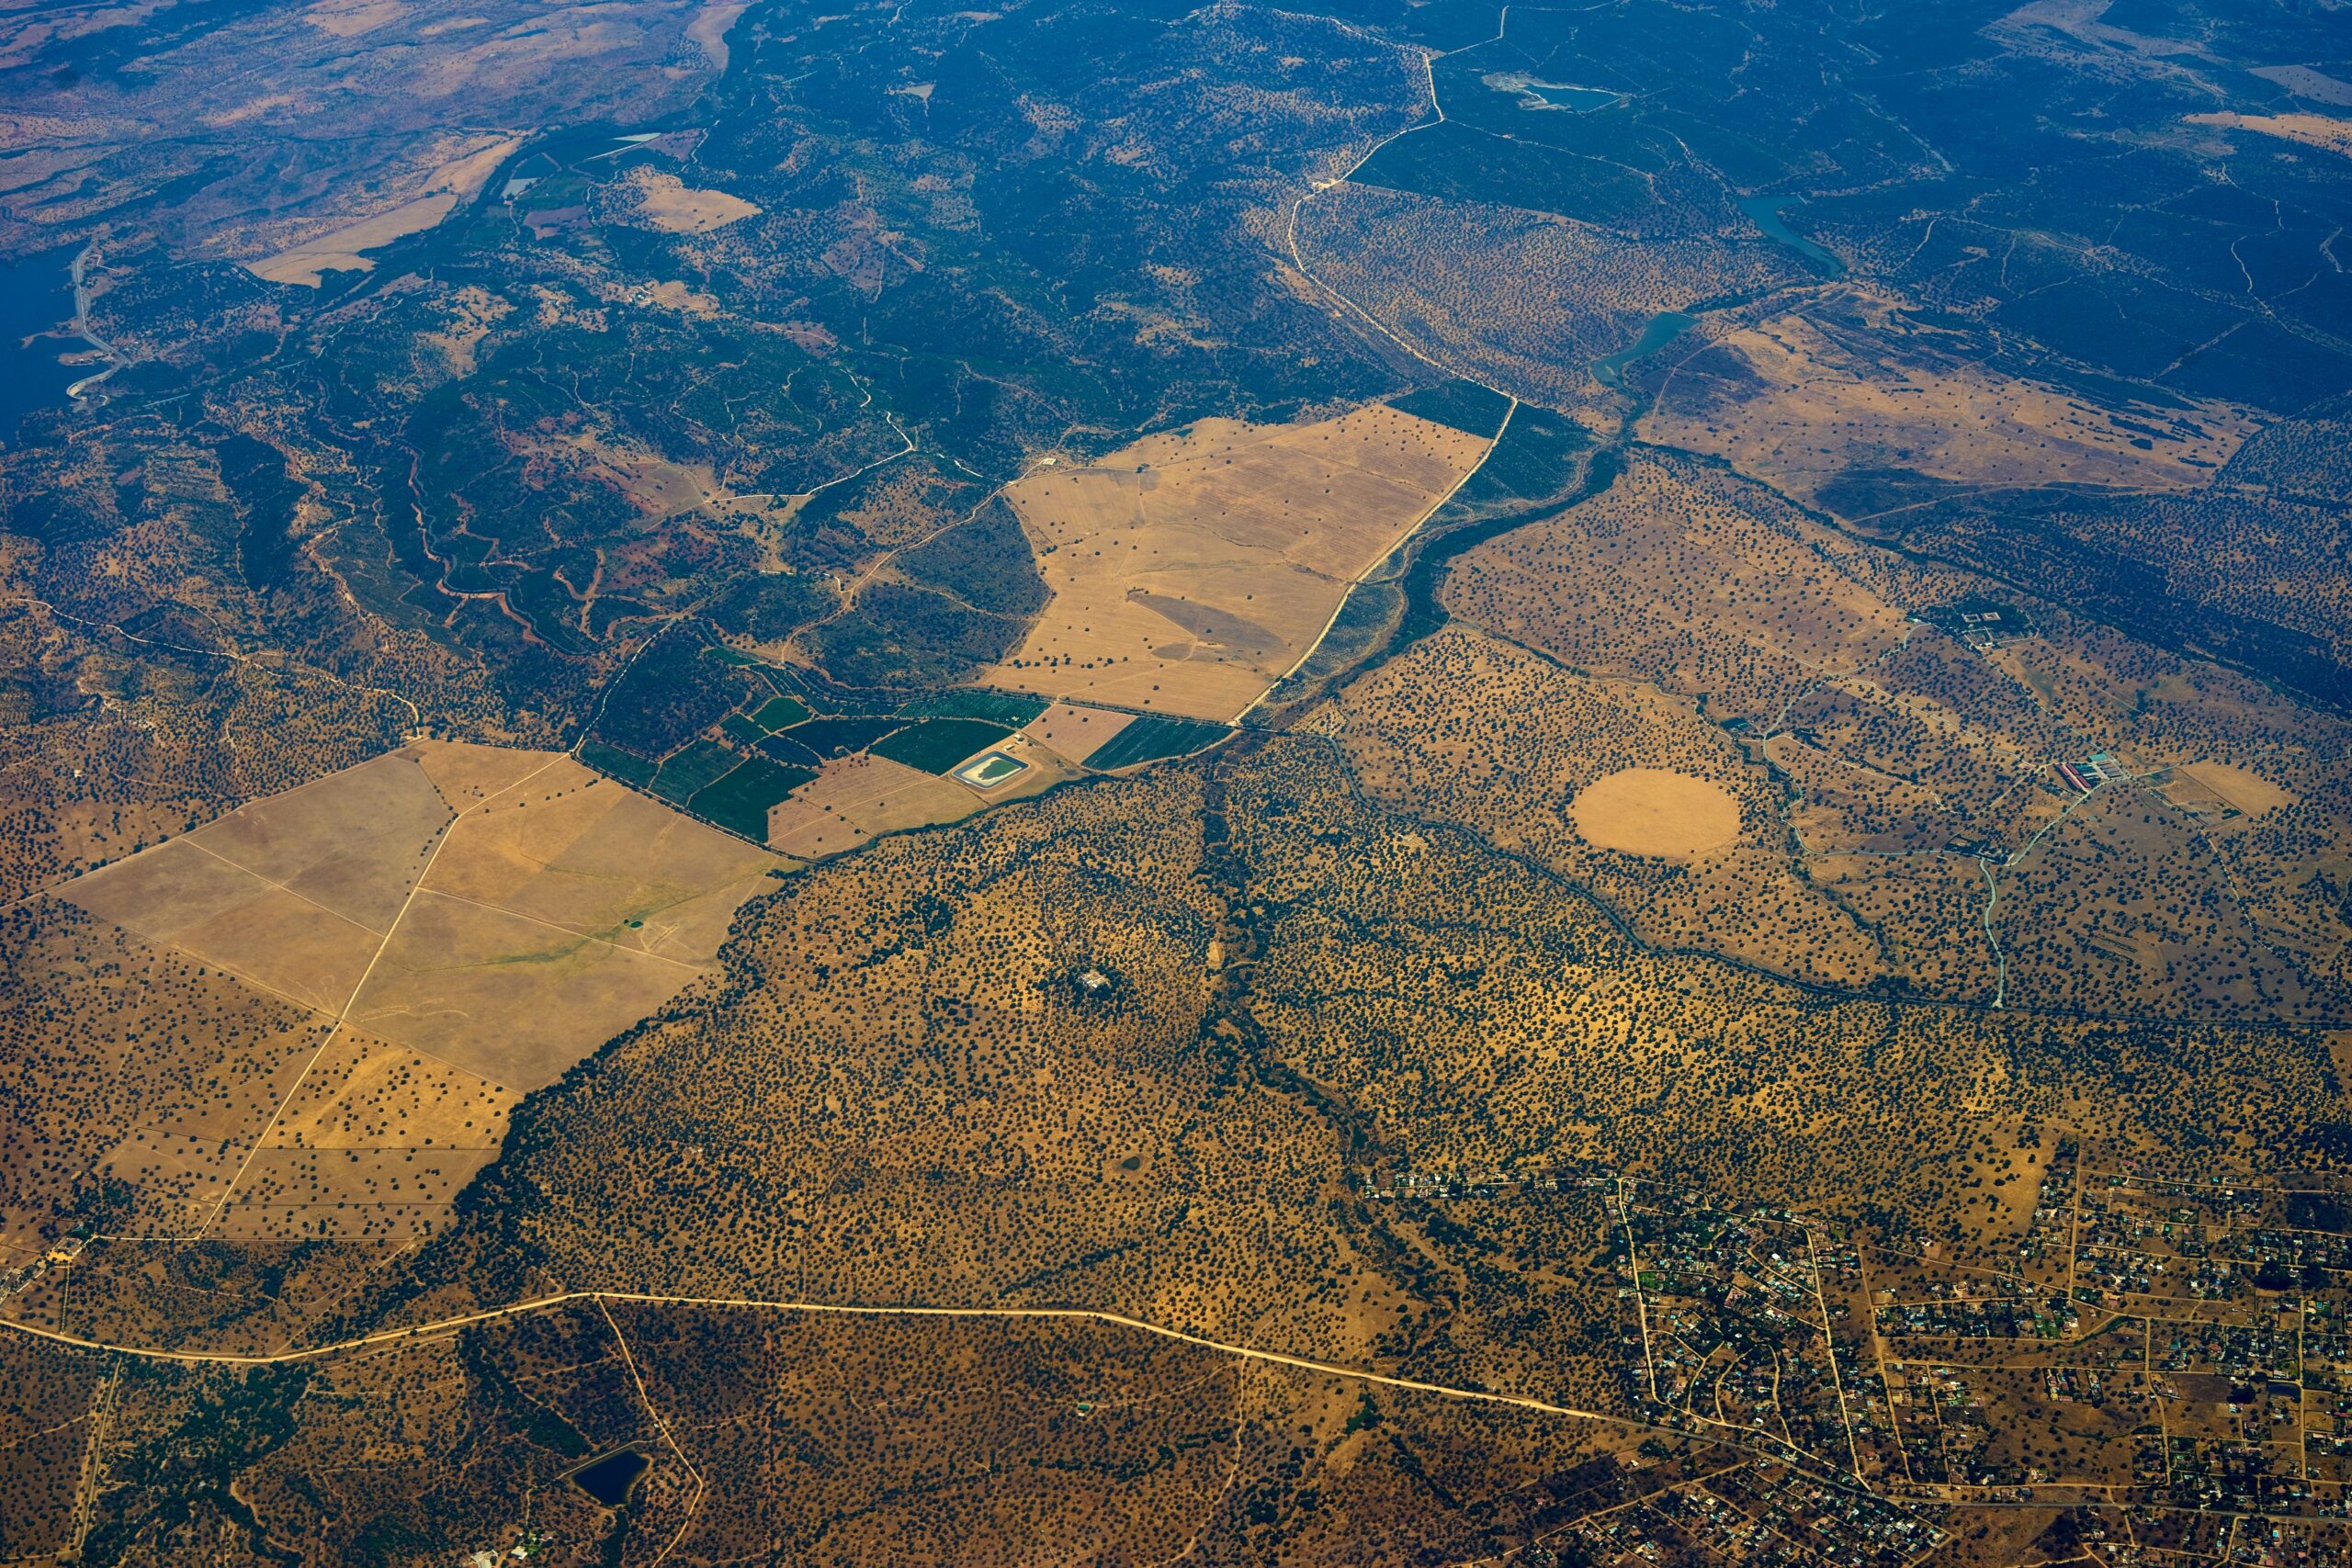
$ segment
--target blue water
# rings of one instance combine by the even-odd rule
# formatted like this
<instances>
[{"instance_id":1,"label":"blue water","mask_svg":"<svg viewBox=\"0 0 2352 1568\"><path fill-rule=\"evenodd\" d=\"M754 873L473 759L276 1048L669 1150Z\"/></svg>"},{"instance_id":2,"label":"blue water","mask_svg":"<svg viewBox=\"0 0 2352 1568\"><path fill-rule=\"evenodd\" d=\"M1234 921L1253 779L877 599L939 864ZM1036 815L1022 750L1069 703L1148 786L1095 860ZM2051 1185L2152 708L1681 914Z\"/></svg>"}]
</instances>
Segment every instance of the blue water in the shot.
<instances>
[{"instance_id":1,"label":"blue water","mask_svg":"<svg viewBox=\"0 0 2352 1568\"><path fill-rule=\"evenodd\" d=\"M77 339L40 335L63 329L75 313L69 269L79 245L69 245L9 263L0 263L0 444L14 444L24 417L38 409L63 405L67 386L96 369L75 369L59 364L59 355L85 346Z\"/></svg>"},{"instance_id":2,"label":"blue water","mask_svg":"<svg viewBox=\"0 0 2352 1568\"><path fill-rule=\"evenodd\" d=\"M1627 366L1666 345L1696 322L1697 317L1668 310L1652 318L1635 341L1624 348L1592 361L1590 367L1595 378L1604 385L1614 388L1621 384L1623 372Z\"/></svg>"},{"instance_id":3,"label":"blue water","mask_svg":"<svg viewBox=\"0 0 2352 1568\"><path fill-rule=\"evenodd\" d=\"M632 1450L622 1450L597 1460L571 1474L571 1479L606 1507L616 1507L625 1504L650 1463L644 1456Z\"/></svg>"},{"instance_id":4,"label":"blue water","mask_svg":"<svg viewBox=\"0 0 2352 1568\"><path fill-rule=\"evenodd\" d=\"M1833 252L1792 231L1780 216L1781 208L1802 204L1798 197L1753 196L1737 198L1736 207L1767 236L1822 267L1831 277L1843 275L1845 265Z\"/></svg>"}]
</instances>

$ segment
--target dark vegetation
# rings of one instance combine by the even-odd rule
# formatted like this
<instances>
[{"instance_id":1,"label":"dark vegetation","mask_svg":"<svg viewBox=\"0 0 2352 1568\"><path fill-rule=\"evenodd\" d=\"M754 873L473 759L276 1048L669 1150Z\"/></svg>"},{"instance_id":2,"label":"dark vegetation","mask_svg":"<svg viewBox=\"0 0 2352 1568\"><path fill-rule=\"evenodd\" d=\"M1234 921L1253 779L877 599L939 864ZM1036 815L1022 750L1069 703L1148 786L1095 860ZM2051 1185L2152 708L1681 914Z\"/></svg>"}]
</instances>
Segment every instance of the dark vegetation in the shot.
<instances>
[{"instance_id":1,"label":"dark vegetation","mask_svg":"<svg viewBox=\"0 0 2352 1568\"><path fill-rule=\"evenodd\" d=\"M872 753L935 774L944 774L956 764L1011 733L1005 727L976 718L945 717L922 720L899 730L870 747Z\"/></svg>"},{"instance_id":2,"label":"dark vegetation","mask_svg":"<svg viewBox=\"0 0 2352 1568\"><path fill-rule=\"evenodd\" d=\"M811 770L783 765L764 758L753 757L695 793L684 803L693 813L756 841L765 841L768 810L815 775Z\"/></svg>"},{"instance_id":3,"label":"dark vegetation","mask_svg":"<svg viewBox=\"0 0 2352 1568\"><path fill-rule=\"evenodd\" d=\"M1500 430L1510 407L1508 397L1473 382L1454 380L1389 400L1390 405L1405 412L1484 437L1492 437Z\"/></svg>"},{"instance_id":4,"label":"dark vegetation","mask_svg":"<svg viewBox=\"0 0 2352 1568\"><path fill-rule=\"evenodd\" d=\"M1137 717L1080 761L1091 769L1106 772L1198 751L1232 732L1228 727L1200 721L1151 715Z\"/></svg>"}]
</instances>

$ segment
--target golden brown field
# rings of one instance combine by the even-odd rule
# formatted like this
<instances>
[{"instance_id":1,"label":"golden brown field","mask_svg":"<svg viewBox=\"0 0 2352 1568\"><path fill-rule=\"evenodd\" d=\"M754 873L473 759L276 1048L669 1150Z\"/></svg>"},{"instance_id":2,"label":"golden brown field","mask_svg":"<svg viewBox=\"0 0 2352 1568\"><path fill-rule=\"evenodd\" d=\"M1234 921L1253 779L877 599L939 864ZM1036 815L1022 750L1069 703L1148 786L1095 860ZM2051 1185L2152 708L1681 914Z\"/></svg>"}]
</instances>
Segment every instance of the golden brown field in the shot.
<instances>
[{"instance_id":1,"label":"golden brown field","mask_svg":"<svg viewBox=\"0 0 2352 1568\"><path fill-rule=\"evenodd\" d=\"M723 191L688 187L674 175L633 170L631 182L637 196L636 214L648 225L666 232L687 234L706 233L758 214L761 209L754 204Z\"/></svg>"},{"instance_id":2,"label":"golden brown field","mask_svg":"<svg viewBox=\"0 0 2352 1568\"><path fill-rule=\"evenodd\" d=\"M1041 466L1006 489L1036 550L1052 598L1020 646L983 678L991 684L1205 718L1231 719L1312 649L1354 581L1389 554L1482 459L1489 442L1380 405L1317 423L1264 427L1216 420L1140 441L1080 469Z\"/></svg>"},{"instance_id":3,"label":"golden brown field","mask_svg":"<svg viewBox=\"0 0 2352 1568\"><path fill-rule=\"evenodd\" d=\"M1638 855L1684 861L1729 845L1738 839L1741 829L1739 804L1728 790L1709 780L1665 769L1634 767L1605 774L1577 793L1569 809L1577 831L1596 846Z\"/></svg>"},{"instance_id":4,"label":"golden brown field","mask_svg":"<svg viewBox=\"0 0 2352 1568\"><path fill-rule=\"evenodd\" d=\"M956 783L884 758L860 754L829 762L818 778L770 810L768 838L771 848L805 859L820 858L862 846L879 835L904 829L956 820L978 807L978 795Z\"/></svg>"},{"instance_id":5,"label":"golden brown field","mask_svg":"<svg viewBox=\"0 0 2352 1568\"><path fill-rule=\"evenodd\" d=\"M1023 734L1074 761L1080 761L1127 727L1135 716L1116 710L1057 703L1025 728Z\"/></svg>"},{"instance_id":6,"label":"golden brown field","mask_svg":"<svg viewBox=\"0 0 2352 1568\"><path fill-rule=\"evenodd\" d=\"M438 224L456 206L478 193L498 166L522 143L519 136L494 139L424 176L419 194L389 209L310 238L271 255L246 264L249 271L267 281L319 288L323 272L334 270L372 270L374 263L362 254ZM372 6L363 12L342 11L335 17L347 21L384 8Z\"/></svg>"},{"instance_id":7,"label":"golden brown field","mask_svg":"<svg viewBox=\"0 0 2352 1568\"><path fill-rule=\"evenodd\" d=\"M2247 130L2303 143L2342 154L2352 155L2352 120L2311 113L2292 113L2278 115L2248 115L2232 112L2214 112L2187 116L2185 123L2200 126Z\"/></svg>"},{"instance_id":8,"label":"golden brown field","mask_svg":"<svg viewBox=\"0 0 2352 1568\"><path fill-rule=\"evenodd\" d=\"M6 1246L33 1250L74 1205L96 1201L106 1229L119 1234L270 1238L428 1230L500 1144L515 1101L707 973L739 905L766 885L775 858L597 776L563 755L424 740L300 788L253 802L196 830L70 882L16 912L19 941L6 988L32 1119L6 1132ZM39 1045L62 1018L78 1020L76 1060Z\"/></svg>"}]
</instances>

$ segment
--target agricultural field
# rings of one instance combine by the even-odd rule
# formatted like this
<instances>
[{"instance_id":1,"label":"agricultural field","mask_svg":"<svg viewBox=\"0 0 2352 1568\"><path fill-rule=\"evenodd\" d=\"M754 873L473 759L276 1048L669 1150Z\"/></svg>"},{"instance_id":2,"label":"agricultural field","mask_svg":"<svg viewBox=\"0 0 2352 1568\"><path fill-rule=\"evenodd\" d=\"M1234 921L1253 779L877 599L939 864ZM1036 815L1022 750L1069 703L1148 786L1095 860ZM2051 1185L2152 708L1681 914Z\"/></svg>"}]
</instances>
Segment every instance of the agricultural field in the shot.
<instances>
[{"instance_id":1,"label":"agricultural field","mask_svg":"<svg viewBox=\"0 0 2352 1568\"><path fill-rule=\"evenodd\" d=\"M1233 720L1308 655L1356 581L1384 559L1476 468L1490 440L1390 408L1374 407L1318 423L1264 427L1213 421L1125 448L1084 466L1041 467L1005 491L1039 555L1050 597L1023 642L989 674L993 682L1067 699L1091 700L1202 719Z\"/></svg>"},{"instance_id":2,"label":"agricultural field","mask_svg":"<svg viewBox=\"0 0 2352 1568\"><path fill-rule=\"evenodd\" d=\"M354 1235L379 1252L445 1224L458 1191L499 1151L519 1100L707 973L737 909L781 863L608 782L560 754L424 740L295 790L252 803L190 832L75 879L16 909L6 1008L17 1048L5 1247L26 1264L78 1224L135 1247L204 1240L266 1246ZM70 1031L56 1045L40 1043L59 1023Z\"/></svg>"},{"instance_id":3,"label":"agricultural field","mask_svg":"<svg viewBox=\"0 0 2352 1568\"><path fill-rule=\"evenodd\" d=\"M830 690L796 666L771 664L717 643L673 637L656 646L611 693L579 757L607 777L650 793L704 821L791 858L823 858L863 847L880 836L952 822L990 806L1033 797L1073 778L1136 768L1200 752L1233 733L1225 725L1054 701L1023 691L967 685L867 695Z\"/></svg>"}]
</instances>

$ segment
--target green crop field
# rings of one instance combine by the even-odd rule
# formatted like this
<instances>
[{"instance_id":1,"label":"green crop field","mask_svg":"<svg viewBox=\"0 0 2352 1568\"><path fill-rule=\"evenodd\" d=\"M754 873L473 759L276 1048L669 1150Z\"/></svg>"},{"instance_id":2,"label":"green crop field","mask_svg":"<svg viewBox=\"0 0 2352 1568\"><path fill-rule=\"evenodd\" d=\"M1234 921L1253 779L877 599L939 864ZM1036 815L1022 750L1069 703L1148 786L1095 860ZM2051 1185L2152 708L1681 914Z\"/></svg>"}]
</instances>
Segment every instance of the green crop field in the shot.
<instances>
[{"instance_id":1,"label":"green crop field","mask_svg":"<svg viewBox=\"0 0 2352 1568\"><path fill-rule=\"evenodd\" d=\"M820 757L861 751L901 727L901 721L894 717L850 716L826 716L815 717L793 728L791 738Z\"/></svg>"},{"instance_id":2,"label":"green crop field","mask_svg":"<svg viewBox=\"0 0 2352 1568\"><path fill-rule=\"evenodd\" d=\"M870 747L873 753L934 774L944 774L961 761L1011 733L1002 726L973 718L951 717L927 719L900 730Z\"/></svg>"},{"instance_id":3,"label":"green crop field","mask_svg":"<svg viewBox=\"0 0 2352 1568\"><path fill-rule=\"evenodd\" d=\"M695 795L688 803L689 809L715 824L756 840L766 841L768 810L796 789L816 776L814 770L784 766L763 758L752 758Z\"/></svg>"},{"instance_id":4,"label":"green crop field","mask_svg":"<svg viewBox=\"0 0 2352 1568\"><path fill-rule=\"evenodd\" d=\"M751 716L751 722L768 731L781 730L804 722L810 717L810 711L805 704L791 696L779 695L769 700Z\"/></svg>"},{"instance_id":5,"label":"green crop field","mask_svg":"<svg viewBox=\"0 0 2352 1568\"><path fill-rule=\"evenodd\" d=\"M665 760L651 784L652 793L682 805L689 801L694 795L734 769L742 760L740 754L717 741L706 739L695 740Z\"/></svg>"},{"instance_id":6,"label":"green crop field","mask_svg":"<svg viewBox=\"0 0 2352 1568\"><path fill-rule=\"evenodd\" d=\"M1230 733L1228 727L1195 720L1152 716L1136 718L1084 759L1084 766L1099 771L1112 771L1148 761L1193 753Z\"/></svg>"},{"instance_id":7,"label":"green crop field","mask_svg":"<svg viewBox=\"0 0 2352 1568\"><path fill-rule=\"evenodd\" d=\"M631 786L643 789L651 784L658 771L658 765L637 755L592 738L582 743L578 755L584 763Z\"/></svg>"},{"instance_id":8,"label":"green crop field","mask_svg":"<svg viewBox=\"0 0 2352 1568\"><path fill-rule=\"evenodd\" d=\"M906 716L917 718L963 718L982 719L1017 728L1036 718L1051 705L1049 699L1026 694L1004 692L979 688L966 688L941 693L911 702L901 710Z\"/></svg>"}]
</instances>

